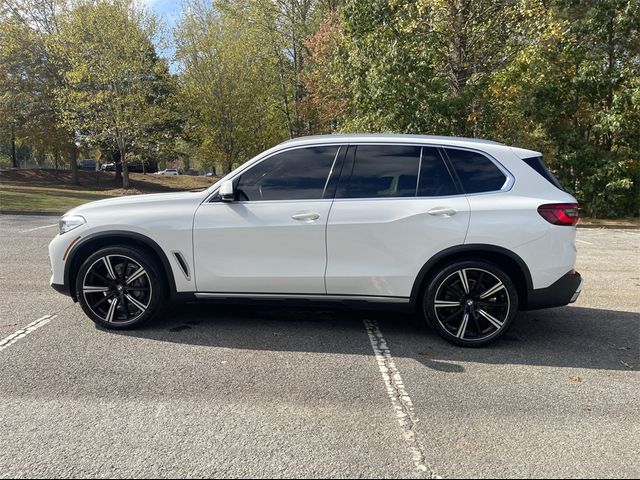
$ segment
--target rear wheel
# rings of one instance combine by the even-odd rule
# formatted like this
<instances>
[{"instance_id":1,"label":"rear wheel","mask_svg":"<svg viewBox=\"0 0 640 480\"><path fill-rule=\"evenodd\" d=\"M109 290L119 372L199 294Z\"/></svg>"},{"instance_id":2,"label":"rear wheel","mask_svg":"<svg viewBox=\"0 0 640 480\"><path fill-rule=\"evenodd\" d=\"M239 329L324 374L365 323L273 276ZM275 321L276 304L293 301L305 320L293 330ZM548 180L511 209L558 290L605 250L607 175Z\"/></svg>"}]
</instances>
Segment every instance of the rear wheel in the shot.
<instances>
[{"instance_id":1,"label":"rear wheel","mask_svg":"<svg viewBox=\"0 0 640 480\"><path fill-rule=\"evenodd\" d=\"M445 267L433 277L427 286L423 300L423 308L425 316L430 325L447 341L460 346L480 346L488 344L496 340L508 330L518 311L518 298L516 288L509 276L498 267L490 263L481 261L462 261Z\"/></svg>"},{"instance_id":2,"label":"rear wheel","mask_svg":"<svg viewBox=\"0 0 640 480\"><path fill-rule=\"evenodd\" d=\"M102 249L90 256L83 262L76 279L76 290L79 302L85 313L96 323L107 328L122 329L136 326L154 317L161 308L166 290L160 269L152 258L143 251L127 246L116 246Z\"/></svg>"}]
</instances>

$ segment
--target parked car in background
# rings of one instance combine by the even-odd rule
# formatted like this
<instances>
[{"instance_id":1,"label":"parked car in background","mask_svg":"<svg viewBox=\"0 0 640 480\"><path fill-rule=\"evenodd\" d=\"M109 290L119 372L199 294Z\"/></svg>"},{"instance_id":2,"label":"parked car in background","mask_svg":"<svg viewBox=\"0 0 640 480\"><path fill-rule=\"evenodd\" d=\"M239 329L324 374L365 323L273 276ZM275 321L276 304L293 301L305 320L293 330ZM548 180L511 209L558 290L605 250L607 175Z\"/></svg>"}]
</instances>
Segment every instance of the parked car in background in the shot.
<instances>
[{"instance_id":1,"label":"parked car in background","mask_svg":"<svg viewBox=\"0 0 640 480\"><path fill-rule=\"evenodd\" d=\"M128 163L128 171L135 173L157 173L157 163L154 161L147 161L143 162L139 160L134 160L129 162Z\"/></svg>"},{"instance_id":2,"label":"parked car in background","mask_svg":"<svg viewBox=\"0 0 640 480\"><path fill-rule=\"evenodd\" d=\"M89 170L93 171L97 170L97 163L95 160L91 159L84 159L79 163L79 168L82 170Z\"/></svg>"},{"instance_id":3,"label":"parked car in background","mask_svg":"<svg viewBox=\"0 0 640 480\"><path fill-rule=\"evenodd\" d=\"M132 160L127 163L127 168L129 172L134 173L155 173L157 170L157 162L153 161L145 161L144 166L141 161L137 160ZM115 171L117 166L115 162L111 162L100 165L101 171Z\"/></svg>"},{"instance_id":4,"label":"parked car in background","mask_svg":"<svg viewBox=\"0 0 640 480\"><path fill-rule=\"evenodd\" d=\"M175 176L179 175L178 170L176 169L164 169L166 170L161 170L155 173L155 174L160 175L166 175Z\"/></svg>"},{"instance_id":5,"label":"parked car in background","mask_svg":"<svg viewBox=\"0 0 640 480\"><path fill-rule=\"evenodd\" d=\"M165 299L218 299L233 298L304 299L349 302L386 302L412 307L446 340L460 346L480 346L494 341L506 332L519 311L561 306L576 300L582 289L581 275L575 271L578 204L545 167L540 153L485 140L413 135L338 135L294 139L274 147L242 165L205 191L122 197L90 203L71 210L60 220L60 234L49 244L53 288L75 298L92 321L107 328L130 328L160 314ZM165 170L163 174L177 174L176 170Z\"/></svg>"}]
</instances>

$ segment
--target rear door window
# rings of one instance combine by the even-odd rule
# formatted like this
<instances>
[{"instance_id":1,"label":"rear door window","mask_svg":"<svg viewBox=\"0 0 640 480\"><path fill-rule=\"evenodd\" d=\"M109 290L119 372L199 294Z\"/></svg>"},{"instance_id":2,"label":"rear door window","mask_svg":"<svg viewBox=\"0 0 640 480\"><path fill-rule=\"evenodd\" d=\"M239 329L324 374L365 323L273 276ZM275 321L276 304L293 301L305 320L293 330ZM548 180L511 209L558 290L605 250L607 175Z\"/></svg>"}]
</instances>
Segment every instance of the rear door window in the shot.
<instances>
[{"instance_id":1,"label":"rear door window","mask_svg":"<svg viewBox=\"0 0 640 480\"><path fill-rule=\"evenodd\" d=\"M437 147L423 147L421 156L418 192L418 197L432 197L454 195L459 193L448 169Z\"/></svg>"},{"instance_id":2,"label":"rear door window","mask_svg":"<svg viewBox=\"0 0 640 480\"><path fill-rule=\"evenodd\" d=\"M478 152L463 150L452 148L445 148L446 153L466 193L477 193L498 191L502 189L507 180L506 175L486 156Z\"/></svg>"},{"instance_id":3,"label":"rear door window","mask_svg":"<svg viewBox=\"0 0 640 480\"><path fill-rule=\"evenodd\" d=\"M340 190L339 196L343 198L375 198L398 197L412 197L416 196L421 147L417 146L385 145L359 145L354 147L355 154L352 172L345 189Z\"/></svg>"}]
</instances>

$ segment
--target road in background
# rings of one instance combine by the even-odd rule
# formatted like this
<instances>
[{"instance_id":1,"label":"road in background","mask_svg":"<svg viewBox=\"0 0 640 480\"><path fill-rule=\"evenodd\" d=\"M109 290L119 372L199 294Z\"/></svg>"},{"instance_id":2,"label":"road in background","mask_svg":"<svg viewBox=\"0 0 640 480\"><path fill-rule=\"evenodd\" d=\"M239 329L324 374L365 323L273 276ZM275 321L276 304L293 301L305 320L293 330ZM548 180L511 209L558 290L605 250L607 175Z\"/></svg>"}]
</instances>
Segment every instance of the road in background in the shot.
<instances>
[{"instance_id":1,"label":"road in background","mask_svg":"<svg viewBox=\"0 0 640 480\"><path fill-rule=\"evenodd\" d=\"M393 310L360 310L282 306L278 303L185 305L169 310L161 320L138 330L115 333L97 329L71 301L48 287L50 273L46 246L55 233L55 217L0 216L0 340L45 315L56 315L50 322L0 351L0 477L99 476L124 477L224 476L243 477L495 477L518 476L631 477L639 476L640 400L639 359L640 305L640 231L578 229L579 268L586 281L579 302L569 307L521 314L504 340L484 349L461 349L449 345L428 329L417 326L409 315ZM363 320L374 320L385 340L398 375L413 405L411 429L401 427ZM426 468L418 471L412 446L416 447Z\"/></svg>"}]
</instances>

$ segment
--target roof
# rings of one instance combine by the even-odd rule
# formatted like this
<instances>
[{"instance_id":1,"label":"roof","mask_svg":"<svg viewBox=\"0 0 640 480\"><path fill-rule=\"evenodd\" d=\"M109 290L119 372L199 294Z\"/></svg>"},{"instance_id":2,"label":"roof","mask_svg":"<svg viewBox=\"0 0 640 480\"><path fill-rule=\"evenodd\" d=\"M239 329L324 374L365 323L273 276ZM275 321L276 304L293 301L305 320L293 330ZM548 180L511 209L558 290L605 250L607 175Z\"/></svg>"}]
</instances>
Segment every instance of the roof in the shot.
<instances>
[{"instance_id":1,"label":"roof","mask_svg":"<svg viewBox=\"0 0 640 480\"><path fill-rule=\"evenodd\" d=\"M323 135L299 137L284 142L280 145L291 144L311 144L329 142L377 142L381 141L398 143L407 142L436 142L447 145L484 144L505 146L499 142L483 139L446 136L424 135L400 134L335 134L333 135Z\"/></svg>"}]
</instances>

